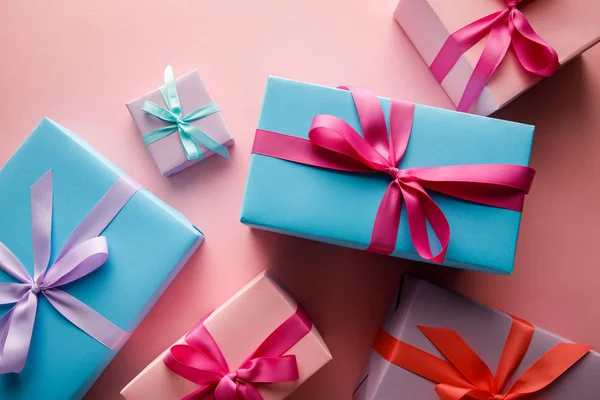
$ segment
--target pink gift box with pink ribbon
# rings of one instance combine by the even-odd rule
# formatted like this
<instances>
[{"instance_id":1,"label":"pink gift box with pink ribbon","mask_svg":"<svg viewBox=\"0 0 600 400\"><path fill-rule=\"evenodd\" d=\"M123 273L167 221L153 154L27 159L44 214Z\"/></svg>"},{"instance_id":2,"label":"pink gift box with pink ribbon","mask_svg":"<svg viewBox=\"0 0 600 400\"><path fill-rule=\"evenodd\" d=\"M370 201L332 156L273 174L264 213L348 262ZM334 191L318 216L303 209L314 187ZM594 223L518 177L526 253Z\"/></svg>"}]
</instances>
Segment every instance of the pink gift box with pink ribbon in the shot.
<instances>
[{"instance_id":1,"label":"pink gift box with pink ribbon","mask_svg":"<svg viewBox=\"0 0 600 400\"><path fill-rule=\"evenodd\" d=\"M395 17L439 82L459 110L482 115L488 115L503 107L544 77L552 75L556 69L582 53L600 40L600 17L597 1L589 0L408 0L400 0L395 12Z\"/></svg>"},{"instance_id":2,"label":"pink gift box with pink ribbon","mask_svg":"<svg viewBox=\"0 0 600 400\"><path fill-rule=\"evenodd\" d=\"M311 376L332 359L331 355L321 336L304 311L267 273L263 272L191 330L150 364L122 390L121 394L128 400L212 399L265 400L280 400L286 397Z\"/></svg>"}]
</instances>

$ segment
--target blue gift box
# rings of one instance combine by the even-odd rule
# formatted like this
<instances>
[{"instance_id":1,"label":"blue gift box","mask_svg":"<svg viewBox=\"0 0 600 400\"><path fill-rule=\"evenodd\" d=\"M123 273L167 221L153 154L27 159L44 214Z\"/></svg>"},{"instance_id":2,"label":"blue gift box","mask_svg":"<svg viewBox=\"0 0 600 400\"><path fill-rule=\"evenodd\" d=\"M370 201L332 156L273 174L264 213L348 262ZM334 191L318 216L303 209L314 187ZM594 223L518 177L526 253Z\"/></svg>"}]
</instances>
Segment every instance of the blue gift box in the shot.
<instances>
[{"instance_id":1,"label":"blue gift box","mask_svg":"<svg viewBox=\"0 0 600 400\"><path fill-rule=\"evenodd\" d=\"M366 249L369 245L376 214L382 198L391 179L383 174L352 173L329 170L300 164L258 154L252 154L240 221L253 227L358 249ZM501 164L528 165L534 130L533 126L417 105L408 147L398 169L471 164ZM521 215L519 212L472 203L433 192L429 193L445 214L450 225L451 237L444 264L453 267L506 274L512 273ZM343 119L362 135L358 115L350 92L338 89L272 77L268 81L258 128L306 139L313 119L317 114L329 114ZM416 260L423 260L415 251L410 236L406 211L403 204L399 231L393 256ZM390 100L379 97L389 127ZM430 231L434 252L440 248Z\"/></svg>"},{"instance_id":2,"label":"blue gift box","mask_svg":"<svg viewBox=\"0 0 600 400\"><path fill-rule=\"evenodd\" d=\"M91 274L60 288L86 304L122 329L128 331L134 330L203 240L203 234L175 210L144 189L139 189L101 234L108 242L109 256L105 264ZM33 275L33 258L30 195L30 187L52 168L54 207L52 234L51 262L57 255L69 236L92 208L123 173L86 143L63 127L48 119L43 119L33 132L0 172L0 241L13 252L26 268ZM0 375L0 399L51 399L62 400L82 397L117 352L106 347L68 321L40 294L31 344L25 368L20 373ZM14 282L6 273L0 272L0 282ZM3 306L2 314L10 307Z\"/></svg>"}]
</instances>

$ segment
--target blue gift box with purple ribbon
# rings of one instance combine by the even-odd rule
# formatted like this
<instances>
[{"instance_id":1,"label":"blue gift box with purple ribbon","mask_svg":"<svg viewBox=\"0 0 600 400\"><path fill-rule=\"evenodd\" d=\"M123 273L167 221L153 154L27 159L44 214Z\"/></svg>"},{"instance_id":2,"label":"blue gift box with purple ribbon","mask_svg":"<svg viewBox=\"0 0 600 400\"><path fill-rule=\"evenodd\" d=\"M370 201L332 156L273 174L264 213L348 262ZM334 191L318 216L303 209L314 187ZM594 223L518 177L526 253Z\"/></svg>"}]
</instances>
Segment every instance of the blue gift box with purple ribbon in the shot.
<instances>
[{"instance_id":1,"label":"blue gift box with purple ribbon","mask_svg":"<svg viewBox=\"0 0 600 400\"><path fill-rule=\"evenodd\" d=\"M44 118L0 172L0 305L0 399L79 399L88 390L203 240L204 235L178 212L138 185L76 135L49 119Z\"/></svg>"}]
</instances>

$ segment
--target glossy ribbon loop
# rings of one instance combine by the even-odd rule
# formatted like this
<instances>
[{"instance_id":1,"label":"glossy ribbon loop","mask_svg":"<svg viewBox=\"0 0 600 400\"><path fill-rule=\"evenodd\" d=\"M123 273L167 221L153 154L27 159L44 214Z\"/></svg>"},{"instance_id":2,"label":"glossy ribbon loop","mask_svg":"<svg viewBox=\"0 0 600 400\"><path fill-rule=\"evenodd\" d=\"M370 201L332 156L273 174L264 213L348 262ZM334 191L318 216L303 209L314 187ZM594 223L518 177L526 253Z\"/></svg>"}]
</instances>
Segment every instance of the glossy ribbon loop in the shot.
<instances>
[{"instance_id":1,"label":"glossy ribbon loop","mask_svg":"<svg viewBox=\"0 0 600 400\"><path fill-rule=\"evenodd\" d=\"M298 308L296 312L267 337L262 343L235 371L231 371L217 343L204 325L204 320L189 331L185 338L185 344L173 345L163 360L166 366L175 373L186 379L199 385L198 389L186 396L181 400L263 400L255 384L294 382L300 378L295 355L282 355L311 331L312 323L302 308Z\"/></svg>"},{"instance_id":2,"label":"glossy ribbon loop","mask_svg":"<svg viewBox=\"0 0 600 400\"><path fill-rule=\"evenodd\" d=\"M503 350L495 379L488 367L461 337L454 330L419 326L420 330L439 351L443 354L447 361L439 358L409 344L395 338L383 330L379 332L374 345L374 350L385 359L390 362L436 383L435 390L441 400L513 400L526 397L539 391L549 385L589 352L592 346L569 343L559 343L541 357L504 393L504 387L520 365L531 343L535 328L526 321L513 317L512 325Z\"/></svg>"},{"instance_id":3,"label":"glossy ribbon loop","mask_svg":"<svg viewBox=\"0 0 600 400\"><path fill-rule=\"evenodd\" d=\"M0 269L22 283L0 283L0 304L15 304L0 320L0 374L22 372L26 361L33 332L39 293L43 294L50 304L70 322L109 348L118 350L130 334L122 330L82 302L58 288L86 276L101 266L108 259L108 246L105 238L99 235L137 190L137 186L121 178L111 188L84 219L71 236L52 265L49 268L53 205L52 194L52 171L50 170L39 179L31 188L32 239L34 255L34 278L17 258L4 244L0 243Z\"/></svg>"},{"instance_id":4,"label":"glossy ribbon loop","mask_svg":"<svg viewBox=\"0 0 600 400\"><path fill-rule=\"evenodd\" d=\"M171 123L170 125L155 130L143 135L143 139L146 145L153 143L166 137L178 131L182 146L188 160L200 160L204 158L201 150L198 145L199 144L211 151L218 154L223 157L229 159L229 153L226 146L222 145L193 125L192 122L201 119L218 112L219 110L216 103L212 102L183 116L182 110L177 89L172 67L168 65L165 70L164 78L165 84L160 90L168 110L150 101L145 101L142 109L147 113L166 122Z\"/></svg>"},{"instance_id":5,"label":"glossy ribbon loop","mask_svg":"<svg viewBox=\"0 0 600 400\"><path fill-rule=\"evenodd\" d=\"M483 52L473 71L457 108L458 111L468 112L475 103L485 88L486 84L500 65L511 45L522 67L532 73L545 77L551 76L560 66L557 52L535 32L525 16L518 8L523 0L505 0L506 8L479 19L453 33L446 41L432 63L430 69L440 84L463 54L481 40L488 36Z\"/></svg>"},{"instance_id":6,"label":"glossy ribbon loop","mask_svg":"<svg viewBox=\"0 0 600 400\"><path fill-rule=\"evenodd\" d=\"M424 259L439 263L443 263L450 239L450 227L443 212L429 195L427 189L467 201L521 212L525 195L529 190L535 173L533 169L524 166L497 164L467 165L401 169L397 168L408 146L413 123L415 104L392 100L390 114L390 132L389 137L382 108L377 97L366 88L354 87L341 87L351 92L357 109L364 137L342 119L329 115L318 115L314 117L309 133L309 141L275 132L257 130L253 149L254 153L317 167L348 172L376 172L386 174L393 179L384 194L376 215L371 240L368 251L389 255L394 251L399 228L401 207L404 201L407 213L412 241L416 251ZM441 249L436 255L432 253L428 229L429 223Z\"/></svg>"}]
</instances>

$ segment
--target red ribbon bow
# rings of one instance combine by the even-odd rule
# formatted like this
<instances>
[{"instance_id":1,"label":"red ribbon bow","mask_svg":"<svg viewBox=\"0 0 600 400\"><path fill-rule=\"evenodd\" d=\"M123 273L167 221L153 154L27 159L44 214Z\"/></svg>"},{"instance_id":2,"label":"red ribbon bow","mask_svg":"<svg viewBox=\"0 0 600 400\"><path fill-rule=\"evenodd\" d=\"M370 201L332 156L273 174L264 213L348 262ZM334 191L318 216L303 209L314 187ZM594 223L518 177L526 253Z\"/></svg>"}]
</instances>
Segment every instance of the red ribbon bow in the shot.
<instances>
[{"instance_id":1,"label":"red ribbon bow","mask_svg":"<svg viewBox=\"0 0 600 400\"><path fill-rule=\"evenodd\" d=\"M524 166L500 164L488 164L399 169L397 167L407 148L411 133L415 104L391 100L389 138L382 108L377 97L368 89L360 87L341 87L351 91L359 116L364 138L342 119L329 115L319 115L314 118L309 133L309 140L258 129L256 133L253 149L254 153L327 169L351 172L376 172L388 174L392 180L382 199L375 219L371 241L368 251L389 255L394 251L399 228L401 207L403 199L406 206L410 232L415 249L422 258L439 263L443 262L450 239L450 227L442 211L425 190L428 189L470 202L518 211L522 211L524 195L528 192L535 174L535 170ZM427 229L427 220L431 226L441 246L441 251L434 256L431 251Z\"/></svg>"},{"instance_id":2,"label":"red ribbon bow","mask_svg":"<svg viewBox=\"0 0 600 400\"><path fill-rule=\"evenodd\" d=\"M419 326L421 331L449 361L443 360L409 344L400 341L381 329L373 347L384 359L390 362L436 383L435 390L441 400L511 400L526 397L545 388L565 372L593 348L591 346L572 343L559 343L537 360L509 389L506 393L501 393L502 389L520 365L531 343L535 328L526 321L513 317L512 325L502 353L496 376L494 377L488 367L460 336L454 330Z\"/></svg>"},{"instance_id":3,"label":"red ribbon bow","mask_svg":"<svg viewBox=\"0 0 600 400\"><path fill-rule=\"evenodd\" d=\"M230 370L222 352L202 321L186 334L185 344L173 345L163 360L166 366L172 371L186 379L201 386L195 391L181 400L264 400L254 384L292 382L299 379L299 373L295 355L282 355L311 331L313 323L303 309L299 307L296 312L267 337L252 355L247 358L234 373Z\"/></svg>"},{"instance_id":4,"label":"red ribbon bow","mask_svg":"<svg viewBox=\"0 0 600 400\"><path fill-rule=\"evenodd\" d=\"M454 32L446 41L431 65L430 68L437 80L441 83L462 55L486 36L489 36L481 56L470 78L457 108L458 111L468 112L483 91L487 83L504 58L511 44L520 63L527 71L545 77L549 77L557 70L560 65L557 52L535 32L525 16L518 8L526 0L505 0L507 7L501 10L484 17Z\"/></svg>"}]
</instances>

